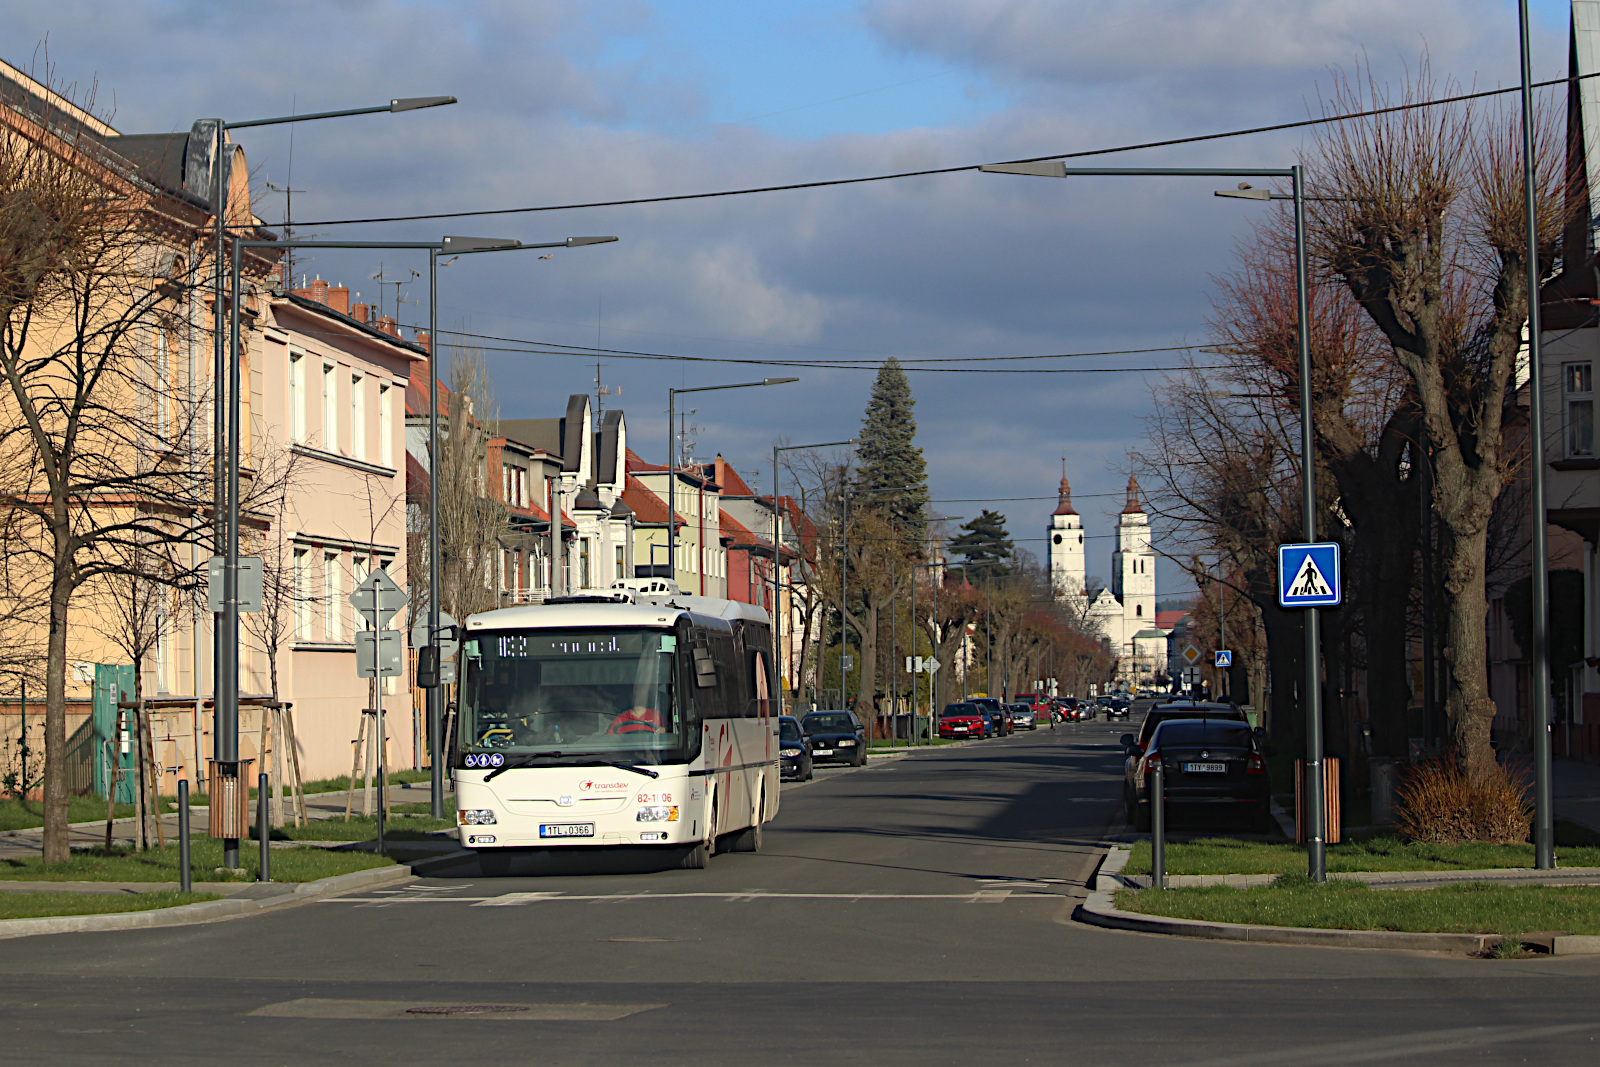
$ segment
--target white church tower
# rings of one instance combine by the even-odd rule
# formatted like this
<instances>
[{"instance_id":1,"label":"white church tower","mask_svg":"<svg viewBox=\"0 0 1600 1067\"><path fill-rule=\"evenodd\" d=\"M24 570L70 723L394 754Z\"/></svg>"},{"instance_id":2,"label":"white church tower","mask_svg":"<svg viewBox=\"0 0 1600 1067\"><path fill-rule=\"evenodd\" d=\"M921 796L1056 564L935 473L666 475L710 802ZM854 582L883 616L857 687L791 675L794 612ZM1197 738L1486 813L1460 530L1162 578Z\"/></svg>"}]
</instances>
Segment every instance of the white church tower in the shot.
<instances>
[{"instance_id":1,"label":"white church tower","mask_svg":"<svg viewBox=\"0 0 1600 1067\"><path fill-rule=\"evenodd\" d=\"M1142 629L1155 626L1156 603L1154 554L1151 548L1151 530L1148 517L1139 499L1139 488L1136 477L1130 476L1127 491L1127 501L1121 513L1117 532L1118 542L1113 561L1113 592L1123 609L1124 632L1123 641L1127 642Z\"/></svg>"},{"instance_id":2,"label":"white church tower","mask_svg":"<svg viewBox=\"0 0 1600 1067\"><path fill-rule=\"evenodd\" d=\"M1049 550L1050 570L1054 595L1060 598L1082 598L1086 592L1085 550L1081 518L1071 504L1070 490L1063 459L1063 476L1060 482L1058 507L1051 515Z\"/></svg>"}]
</instances>

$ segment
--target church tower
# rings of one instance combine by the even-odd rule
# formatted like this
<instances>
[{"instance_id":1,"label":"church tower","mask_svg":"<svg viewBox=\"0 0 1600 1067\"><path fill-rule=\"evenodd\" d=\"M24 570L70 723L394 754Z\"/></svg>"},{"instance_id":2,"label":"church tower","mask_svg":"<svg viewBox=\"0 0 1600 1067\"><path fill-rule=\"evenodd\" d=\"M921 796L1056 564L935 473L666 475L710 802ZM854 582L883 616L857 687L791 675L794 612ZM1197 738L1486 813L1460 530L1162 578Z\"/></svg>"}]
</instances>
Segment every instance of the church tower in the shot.
<instances>
[{"instance_id":1,"label":"church tower","mask_svg":"<svg viewBox=\"0 0 1600 1067\"><path fill-rule=\"evenodd\" d=\"M1156 599L1154 566L1155 558L1151 545L1149 519L1140 501L1137 477L1130 476L1127 489L1127 500L1120 516L1117 534L1118 542L1113 561L1113 592L1122 605L1126 641L1141 629L1155 626Z\"/></svg>"},{"instance_id":2,"label":"church tower","mask_svg":"<svg viewBox=\"0 0 1600 1067\"><path fill-rule=\"evenodd\" d=\"M1057 598L1084 597L1086 580L1084 538L1080 516L1071 503L1069 482L1065 475L1065 462L1063 458L1063 476L1060 482L1058 508L1052 513L1049 535L1049 561L1053 590Z\"/></svg>"}]
</instances>

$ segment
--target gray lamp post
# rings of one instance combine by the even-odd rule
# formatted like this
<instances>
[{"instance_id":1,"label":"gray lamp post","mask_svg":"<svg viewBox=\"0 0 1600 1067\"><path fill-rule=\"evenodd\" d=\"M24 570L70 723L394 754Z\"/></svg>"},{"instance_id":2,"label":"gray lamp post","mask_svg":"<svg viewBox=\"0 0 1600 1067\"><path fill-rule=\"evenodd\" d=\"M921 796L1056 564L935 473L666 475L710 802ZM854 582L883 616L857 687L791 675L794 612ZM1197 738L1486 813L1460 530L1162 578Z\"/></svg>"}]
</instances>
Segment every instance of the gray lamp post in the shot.
<instances>
[{"instance_id":1,"label":"gray lamp post","mask_svg":"<svg viewBox=\"0 0 1600 1067\"><path fill-rule=\"evenodd\" d=\"M779 503L779 457L782 452L847 446L857 444L857 440L789 446L773 446L773 494L772 499L774 556L773 579L773 695L781 712L783 706L778 663L782 646L782 625L783 613L780 609L780 575L779 568L782 546L782 527Z\"/></svg>"},{"instance_id":2,"label":"gray lamp post","mask_svg":"<svg viewBox=\"0 0 1600 1067\"><path fill-rule=\"evenodd\" d=\"M457 103L453 96L390 99L387 105L233 122L218 118L209 120L215 138L210 161L211 166L214 255L212 316L214 409L213 418L213 545L216 555L227 555L229 535L224 513L228 479L219 460L224 455L231 432L226 422L230 403L223 388L226 350L222 322L225 288L224 259L229 167L223 166L226 130L387 112L397 113ZM233 604L233 675L226 675L223 633L225 611L214 619L213 659L214 727L214 761L230 774L237 774L237 670L236 551L232 567L225 572L225 591L232 581L228 603ZM225 688L233 694L227 698L233 709L232 729L224 733L222 712ZM224 866L238 867L237 840L225 843ZM229 468L236 482L237 465Z\"/></svg>"},{"instance_id":3,"label":"gray lamp post","mask_svg":"<svg viewBox=\"0 0 1600 1067\"><path fill-rule=\"evenodd\" d=\"M437 482L438 437L436 383L437 337L437 260L439 253L460 254L519 249L570 247L617 241L616 237L572 237L560 242L525 244L513 239L446 236L434 242L292 241L254 241L233 237L230 302L228 388L223 588L224 610L219 620L217 643L221 654L216 695L215 743L218 763L237 762L238 722L238 613L239 471L241 445L240 347L239 318L242 249L251 248L411 249L428 251L430 262L429 404L430 408L429 643L419 654L419 681L425 681L422 668L432 665L432 685L427 685L429 738L433 750L431 811L436 819L443 816L443 771L441 725L437 672L440 623L439 591L440 587ZM237 840L225 841L225 851L231 847L236 857ZM231 680L227 686L219 684L224 677Z\"/></svg>"},{"instance_id":4,"label":"gray lamp post","mask_svg":"<svg viewBox=\"0 0 1600 1067\"><path fill-rule=\"evenodd\" d=\"M1301 439L1303 533L1307 542L1316 541L1315 454L1311 399L1311 383L1303 173L1299 164L1289 168L1069 168L1060 160L1037 163L984 165L982 171L1066 178L1073 176L1184 176L1289 178L1292 190L1287 198L1293 200ZM1305 609L1306 674L1304 683L1307 737L1305 793L1308 807L1308 875L1317 882L1326 880L1326 842L1320 666L1319 612L1315 607ZM1268 190L1223 191L1217 195L1266 200L1274 197Z\"/></svg>"},{"instance_id":5,"label":"gray lamp post","mask_svg":"<svg viewBox=\"0 0 1600 1067\"><path fill-rule=\"evenodd\" d=\"M677 575L675 489L677 465L675 451L675 400L677 395L687 393L770 386L795 382L801 380L797 377L766 378L760 381L701 387L669 388L668 448L666 469L668 486L667 503L668 509L667 534L669 570L674 581Z\"/></svg>"}]
</instances>

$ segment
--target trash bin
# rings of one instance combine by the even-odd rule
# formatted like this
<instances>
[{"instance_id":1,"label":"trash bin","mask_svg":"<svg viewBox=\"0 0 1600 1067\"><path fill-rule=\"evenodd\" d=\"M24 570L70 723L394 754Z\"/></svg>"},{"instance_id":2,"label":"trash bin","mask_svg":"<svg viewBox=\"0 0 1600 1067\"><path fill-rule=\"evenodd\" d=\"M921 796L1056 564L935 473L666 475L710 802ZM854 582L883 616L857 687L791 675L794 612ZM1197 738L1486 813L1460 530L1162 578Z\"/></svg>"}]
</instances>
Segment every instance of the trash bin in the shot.
<instances>
[{"instance_id":1,"label":"trash bin","mask_svg":"<svg viewBox=\"0 0 1600 1067\"><path fill-rule=\"evenodd\" d=\"M1403 758L1391 757L1373 757L1369 759L1370 775L1372 824L1378 826L1394 825L1396 793L1402 769L1406 762Z\"/></svg>"},{"instance_id":2,"label":"trash bin","mask_svg":"<svg viewBox=\"0 0 1600 1067\"><path fill-rule=\"evenodd\" d=\"M255 760L243 760L235 762L222 762L211 760L208 764L208 836L214 839L232 840L247 839L250 835L251 820L249 799L250 770Z\"/></svg>"},{"instance_id":3,"label":"trash bin","mask_svg":"<svg viewBox=\"0 0 1600 1067\"><path fill-rule=\"evenodd\" d=\"M1325 844L1336 844L1341 842L1340 767L1340 757L1326 755L1323 759L1324 782ZM1309 810L1304 799L1305 761L1298 758L1295 762L1295 818L1297 843L1306 843L1308 839Z\"/></svg>"}]
</instances>

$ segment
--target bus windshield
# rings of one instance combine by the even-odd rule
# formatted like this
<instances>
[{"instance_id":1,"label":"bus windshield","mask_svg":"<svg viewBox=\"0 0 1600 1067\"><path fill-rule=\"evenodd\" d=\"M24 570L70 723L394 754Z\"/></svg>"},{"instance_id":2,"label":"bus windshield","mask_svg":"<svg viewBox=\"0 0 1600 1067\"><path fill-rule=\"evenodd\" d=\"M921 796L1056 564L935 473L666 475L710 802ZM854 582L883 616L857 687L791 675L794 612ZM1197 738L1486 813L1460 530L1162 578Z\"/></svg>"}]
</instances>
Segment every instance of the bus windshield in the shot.
<instances>
[{"instance_id":1,"label":"bus windshield","mask_svg":"<svg viewBox=\"0 0 1600 1067\"><path fill-rule=\"evenodd\" d=\"M547 754L552 758L593 755L657 762L682 749L691 734L673 697L672 672L676 639L672 633L641 630L518 630L473 632L466 641L459 747L463 753Z\"/></svg>"}]
</instances>

